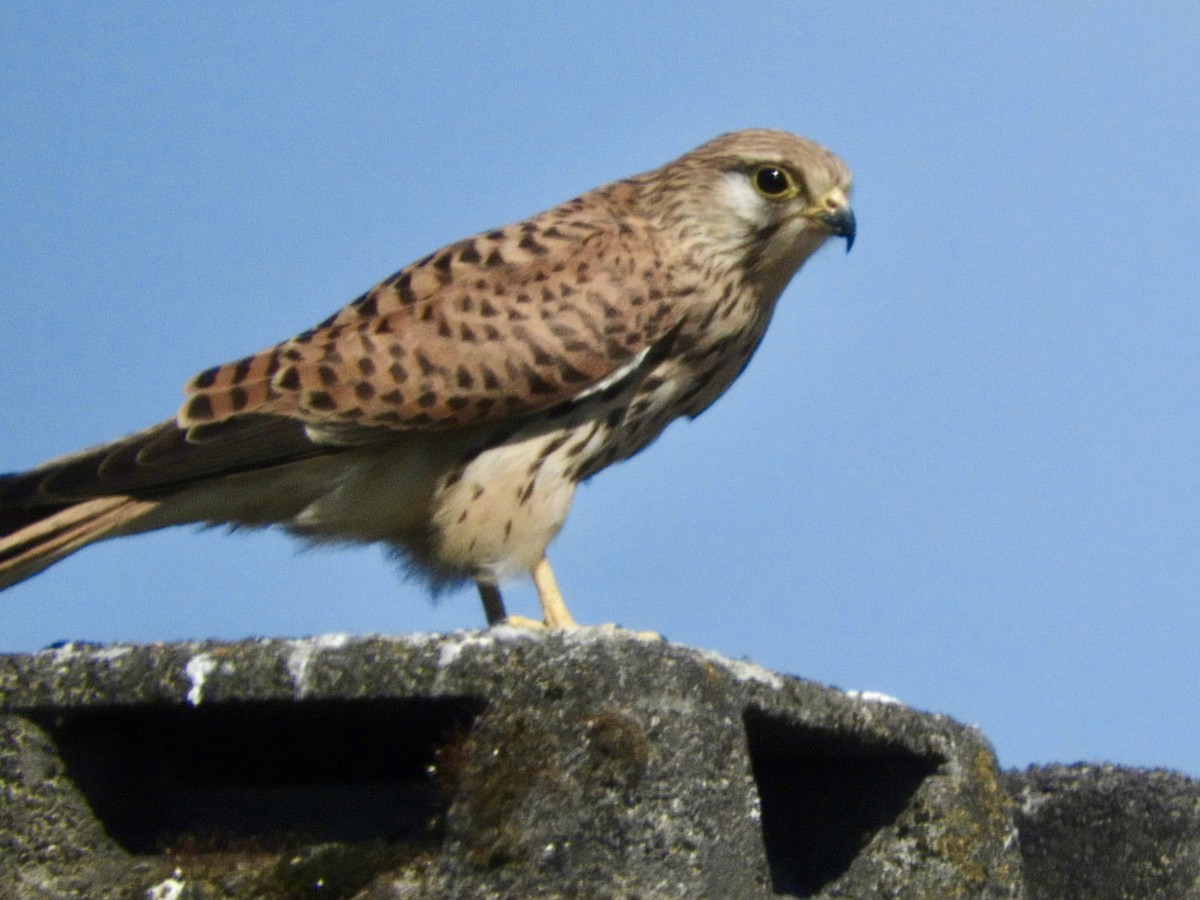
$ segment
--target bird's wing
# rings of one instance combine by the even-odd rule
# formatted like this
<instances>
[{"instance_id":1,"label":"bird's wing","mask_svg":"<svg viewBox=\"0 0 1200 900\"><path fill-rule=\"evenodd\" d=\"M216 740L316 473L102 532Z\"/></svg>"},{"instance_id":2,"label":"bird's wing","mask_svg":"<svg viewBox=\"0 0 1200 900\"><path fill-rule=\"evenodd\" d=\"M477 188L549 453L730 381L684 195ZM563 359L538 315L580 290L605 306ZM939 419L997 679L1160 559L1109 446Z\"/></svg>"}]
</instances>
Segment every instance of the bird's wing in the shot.
<instances>
[{"instance_id":1,"label":"bird's wing","mask_svg":"<svg viewBox=\"0 0 1200 900\"><path fill-rule=\"evenodd\" d=\"M25 472L0 476L0 535L14 530L28 515L19 510L70 503L93 497L134 493L145 497L172 492L207 478L294 462L325 452L305 434L303 423L277 416L250 415L209 426L182 430L173 419L107 443L54 459Z\"/></svg>"},{"instance_id":2,"label":"bird's wing","mask_svg":"<svg viewBox=\"0 0 1200 900\"><path fill-rule=\"evenodd\" d=\"M188 386L190 396L178 416L181 427L204 426L252 414L283 416L304 422L314 434L345 425L355 431L438 430L516 418L563 403L604 383L671 332L678 316L661 260L645 249L656 245L653 237L617 221L605 228L543 217L456 243L398 272L313 329L254 356L200 373Z\"/></svg>"},{"instance_id":3,"label":"bird's wing","mask_svg":"<svg viewBox=\"0 0 1200 900\"><path fill-rule=\"evenodd\" d=\"M259 354L200 373L187 385L189 397L176 419L7 478L0 486L0 506L16 509L67 503L84 498L128 493L151 498L208 478L289 464L350 445L395 438L398 434L512 421L607 386L665 344L679 316L663 262L645 249L656 245L653 236L621 223L544 222L570 205L537 218L454 244L398 272L318 326Z\"/></svg>"}]
</instances>

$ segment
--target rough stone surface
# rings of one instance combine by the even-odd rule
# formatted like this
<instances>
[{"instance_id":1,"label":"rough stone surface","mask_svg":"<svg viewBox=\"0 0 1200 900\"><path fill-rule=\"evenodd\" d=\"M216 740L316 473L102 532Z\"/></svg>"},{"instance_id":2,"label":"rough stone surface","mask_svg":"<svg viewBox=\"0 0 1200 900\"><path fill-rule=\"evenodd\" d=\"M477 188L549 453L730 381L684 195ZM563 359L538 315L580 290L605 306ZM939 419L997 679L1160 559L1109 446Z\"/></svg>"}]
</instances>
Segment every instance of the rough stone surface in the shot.
<instances>
[{"instance_id":1,"label":"rough stone surface","mask_svg":"<svg viewBox=\"0 0 1200 900\"><path fill-rule=\"evenodd\" d=\"M1200 784L1181 775L1160 770L1135 770L1108 765L1043 766L1005 775L1002 781L1017 801L1021 844L1031 900L1126 900L1130 898L1200 898Z\"/></svg>"},{"instance_id":2,"label":"rough stone surface","mask_svg":"<svg viewBox=\"0 0 1200 900\"><path fill-rule=\"evenodd\" d=\"M210 898L715 898L1017 898L1025 896L1012 804L1002 788L990 747L976 730L878 698L852 695L695 650L600 629L546 634L501 627L489 631L395 638L330 636L310 639L133 646L67 645L35 654L0 657L0 897L195 900Z\"/></svg>"}]
</instances>

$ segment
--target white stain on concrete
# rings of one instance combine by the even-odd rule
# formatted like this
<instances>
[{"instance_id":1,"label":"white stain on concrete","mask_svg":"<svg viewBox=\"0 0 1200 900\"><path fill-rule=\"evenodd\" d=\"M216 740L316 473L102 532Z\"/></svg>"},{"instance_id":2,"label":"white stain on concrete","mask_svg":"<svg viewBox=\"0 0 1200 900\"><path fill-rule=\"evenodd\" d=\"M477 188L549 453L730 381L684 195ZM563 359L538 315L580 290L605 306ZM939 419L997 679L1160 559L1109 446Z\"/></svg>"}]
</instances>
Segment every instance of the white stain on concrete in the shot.
<instances>
[{"instance_id":1,"label":"white stain on concrete","mask_svg":"<svg viewBox=\"0 0 1200 900\"><path fill-rule=\"evenodd\" d=\"M147 889L144 895L147 900L179 900L187 883L173 876Z\"/></svg>"},{"instance_id":2,"label":"white stain on concrete","mask_svg":"<svg viewBox=\"0 0 1200 900\"><path fill-rule=\"evenodd\" d=\"M488 648L498 643L540 639L550 632L523 627L499 624L478 633L456 632L445 640L439 651L438 666L445 669L456 662L465 650L479 650Z\"/></svg>"},{"instance_id":3,"label":"white stain on concrete","mask_svg":"<svg viewBox=\"0 0 1200 900\"><path fill-rule=\"evenodd\" d=\"M884 693L873 691L869 691L850 690L844 692L848 697L866 702L889 705L906 706L903 702L894 697Z\"/></svg>"},{"instance_id":4,"label":"white stain on concrete","mask_svg":"<svg viewBox=\"0 0 1200 900\"><path fill-rule=\"evenodd\" d=\"M289 642L291 648L286 661L287 668L296 690L297 696L304 696L308 691L308 670L313 660L324 650L339 649L349 644L353 639L351 635L343 633L333 633Z\"/></svg>"},{"instance_id":5,"label":"white stain on concrete","mask_svg":"<svg viewBox=\"0 0 1200 900\"><path fill-rule=\"evenodd\" d=\"M760 683L774 690L782 690L784 683L783 678L778 674L760 665L742 660L732 660L712 651L697 651L699 655L709 662L724 668L738 681Z\"/></svg>"},{"instance_id":6,"label":"white stain on concrete","mask_svg":"<svg viewBox=\"0 0 1200 900\"><path fill-rule=\"evenodd\" d=\"M190 659L186 664L185 671L191 685L186 696L187 702L193 706L197 706L202 702L204 685L210 675L217 670L219 663L211 653L200 653Z\"/></svg>"}]
</instances>

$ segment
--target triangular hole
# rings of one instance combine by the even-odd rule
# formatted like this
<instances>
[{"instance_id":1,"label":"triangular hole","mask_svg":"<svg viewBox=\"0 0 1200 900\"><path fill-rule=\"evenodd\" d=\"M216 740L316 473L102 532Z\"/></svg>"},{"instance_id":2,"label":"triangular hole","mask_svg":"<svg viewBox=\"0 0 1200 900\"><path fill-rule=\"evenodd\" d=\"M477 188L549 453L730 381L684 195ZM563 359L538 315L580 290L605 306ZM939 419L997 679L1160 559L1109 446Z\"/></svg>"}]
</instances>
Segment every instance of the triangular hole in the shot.
<instances>
[{"instance_id":1,"label":"triangular hole","mask_svg":"<svg viewBox=\"0 0 1200 900\"><path fill-rule=\"evenodd\" d=\"M111 838L132 854L155 854L184 840L199 840L215 851L251 840L268 847L293 843L422 840L444 815L450 798L433 774L466 738L483 703L472 698L404 699L211 703L196 708L166 705L72 710L23 710L51 734L68 772Z\"/></svg>"},{"instance_id":2,"label":"triangular hole","mask_svg":"<svg viewBox=\"0 0 1200 900\"><path fill-rule=\"evenodd\" d=\"M761 804L763 838L774 894L801 898L813 896L846 872L866 844L881 829L894 822L923 781L943 763L942 758L917 755L902 747L868 744L839 733L813 728L751 708L743 714L750 755Z\"/></svg>"}]
</instances>

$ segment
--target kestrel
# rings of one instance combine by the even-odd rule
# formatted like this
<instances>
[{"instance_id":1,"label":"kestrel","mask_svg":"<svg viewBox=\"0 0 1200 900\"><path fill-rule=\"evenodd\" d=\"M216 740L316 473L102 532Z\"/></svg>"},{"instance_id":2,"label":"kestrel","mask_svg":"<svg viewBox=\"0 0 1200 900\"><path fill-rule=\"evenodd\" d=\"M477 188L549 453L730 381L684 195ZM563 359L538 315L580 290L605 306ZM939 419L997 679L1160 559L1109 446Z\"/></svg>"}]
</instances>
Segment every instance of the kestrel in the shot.
<instances>
[{"instance_id":1,"label":"kestrel","mask_svg":"<svg viewBox=\"0 0 1200 900\"><path fill-rule=\"evenodd\" d=\"M598 188L533 217L452 244L397 272L318 325L257 354L201 372L186 385L187 399L175 417L138 433L0 479L0 589L27 578L93 541L187 523L255 527L275 525L312 542L382 542L434 587L471 578L479 588L489 625L506 617L498 584L512 574L532 573L547 627L574 627L544 553L567 515L577 483L649 445L673 419L702 413L737 377L760 342L783 288L807 258L832 235L854 242L849 169L832 151L784 131L748 130L722 135L660 168Z\"/></svg>"}]
</instances>

